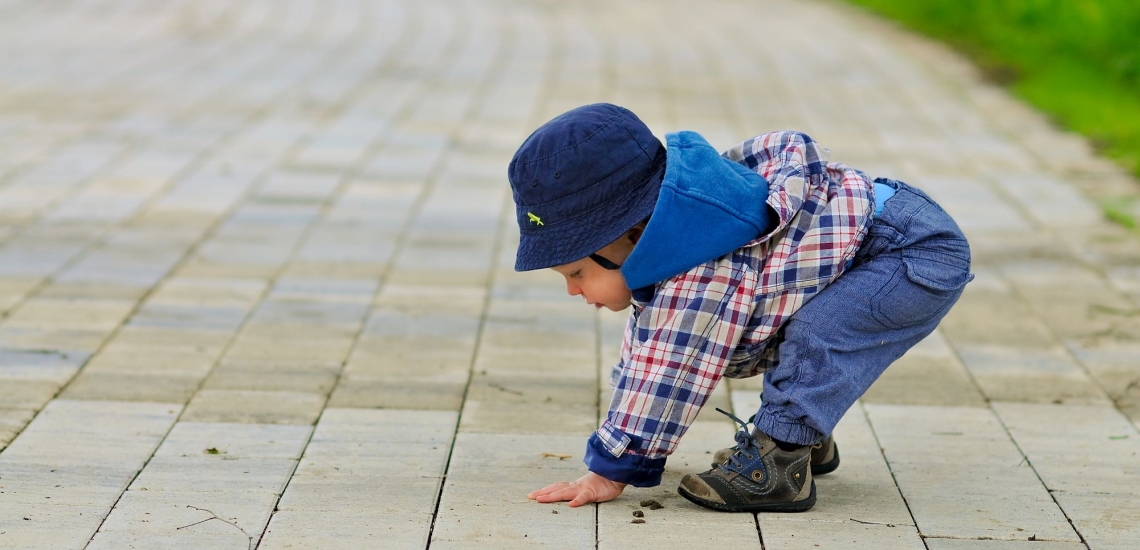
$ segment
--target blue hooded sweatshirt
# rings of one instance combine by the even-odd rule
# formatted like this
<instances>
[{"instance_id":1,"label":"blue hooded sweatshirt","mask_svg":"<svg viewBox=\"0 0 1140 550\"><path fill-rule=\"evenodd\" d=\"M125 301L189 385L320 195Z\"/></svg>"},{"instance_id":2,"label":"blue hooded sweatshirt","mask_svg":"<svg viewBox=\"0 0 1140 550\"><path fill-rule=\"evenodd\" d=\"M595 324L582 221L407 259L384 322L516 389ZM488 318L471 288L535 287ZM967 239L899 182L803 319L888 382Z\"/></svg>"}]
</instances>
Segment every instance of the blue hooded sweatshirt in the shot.
<instances>
[{"instance_id":1,"label":"blue hooded sweatshirt","mask_svg":"<svg viewBox=\"0 0 1140 550\"><path fill-rule=\"evenodd\" d=\"M767 205L769 184L762 176L743 165L723 157L699 134L688 130L666 135L667 153L666 170L654 212L639 241L621 270L630 289L643 289L687 271L696 266L734 251L773 228L777 219Z\"/></svg>"}]
</instances>

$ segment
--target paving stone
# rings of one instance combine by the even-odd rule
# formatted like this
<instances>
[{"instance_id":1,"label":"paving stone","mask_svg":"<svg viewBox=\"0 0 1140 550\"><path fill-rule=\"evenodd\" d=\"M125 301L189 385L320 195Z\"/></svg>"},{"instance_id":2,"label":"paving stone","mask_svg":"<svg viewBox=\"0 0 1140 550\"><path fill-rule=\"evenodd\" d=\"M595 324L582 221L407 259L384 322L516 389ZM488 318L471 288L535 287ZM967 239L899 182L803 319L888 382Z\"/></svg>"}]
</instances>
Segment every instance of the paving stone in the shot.
<instances>
[{"instance_id":1,"label":"paving stone","mask_svg":"<svg viewBox=\"0 0 1140 550\"><path fill-rule=\"evenodd\" d=\"M238 361L254 361L258 362L273 361L291 362L300 361L315 363L342 362L349 353L351 341L343 338L302 341L296 338L262 337L251 335L247 336L243 335L238 337L225 354L226 359Z\"/></svg>"},{"instance_id":2,"label":"paving stone","mask_svg":"<svg viewBox=\"0 0 1140 550\"><path fill-rule=\"evenodd\" d=\"M280 511L275 513L258 548L276 549L281 548L361 548L386 546L405 547L415 547L426 546L428 538L427 526L431 524L432 517L430 513L407 513L398 519L380 509L347 513L343 510L325 511L307 510L303 512ZM329 525L341 526L336 529L328 529Z\"/></svg>"},{"instance_id":3,"label":"paving stone","mask_svg":"<svg viewBox=\"0 0 1140 550\"><path fill-rule=\"evenodd\" d=\"M217 454L206 452L193 456L157 456L151 459L130 486L130 491L174 491L181 492L204 491L235 491L280 494L284 489L297 464L297 460L290 458L256 458L232 456L216 447L210 447L206 449L217 449Z\"/></svg>"},{"instance_id":4,"label":"paving stone","mask_svg":"<svg viewBox=\"0 0 1140 550\"><path fill-rule=\"evenodd\" d=\"M1061 211L1068 217L1072 217L1074 225L1095 225L1102 222L1103 217L1098 206L1066 182L1046 174L1037 173L1022 175L1008 174L993 181L1015 197L1038 223L1049 224Z\"/></svg>"},{"instance_id":5,"label":"paving stone","mask_svg":"<svg viewBox=\"0 0 1140 550\"><path fill-rule=\"evenodd\" d=\"M929 536L1018 540L1026 530L1044 540L1079 541L1065 517L990 410L969 408L866 405L870 419L898 485L922 533Z\"/></svg>"},{"instance_id":6,"label":"paving stone","mask_svg":"<svg viewBox=\"0 0 1140 550\"><path fill-rule=\"evenodd\" d=\"M124 326L109 339L101 351L107 354L154 352L177 354L216 356L221 353L233 336L226 332L205 330L201 331L145 327Z\"/></svg>"},{"instance_id":7,"label":"paving stone","mask_svg":"<svg viewBox=\"0 0 1140 550\"><path fill-rule=\"evenodd\" d=\"M482 473L472 476L449 475L442 494L438 515L431 537L433 547L470 548L474 547L507 548L522 546L555 546L563 548L589 548L594 546L596 539L593 507L587 506L571 509L564 504L544 505L528 500L526 494L544 485L545 476L523 474L528 470L515 470L516 474L510 479L489 479ZM500 521L501 517L515 518L510 523Z\"/></svg>"},{"instance_id":8,"label":"paving stone","mask_svg":"<svg viewBox=\"0 0 1140 550\"><path fill-rule=\"evenodd\" d=\"M4 447L22 431L34 415L34 411L30 409L0 409L0 450Z\"/></svg>"},{"instance_id":9,"label":"paving stone","mask_svg":"<svg viewBox=\"0 0 1140 550\"><path fill-rule=\"evenodd\" d=\"M287 276L278 278L269 295L269 299L296 300L318 300L342 303L354 303L371 301L379 285L378 281L367 279L343 279L292 277Z\"/></svg>"},{"instance_id":10,"label":"paving stone","mask_svg":"<svg viewBox=\"0 0 1140 550\"><path fill-rule=\"evenodd\" d=\"M597 429L597 409L595 404L562 405L556 408L540 407L532 403L519 404L496 402L478 402L468 400L464 404L461 428L465 432L550 434L557 433L589 433Z\"/></svg>"},{"instance_id":11,"label":"paving stone","mask_svg":"<svg viewBox=\"0 0 1140 550\"><path fill-rule=\"evenodd\" d=\"M583 547L592 545L594 524L591 506L570 510L564 505L540 505L527 499L525 494L561 479L575 479L586 472L580 458L590 429L578 435L551 434L547 435L487 435L461 432L457 437L433 535L433 547L438 541L445 546L461 546L466 543L481 546L532 544ZM490 519L507 514L524 516L530 520L509 525ZM551 514L555 508L560 514Z\"/></svg>"},{"instance_id":12,"label":"paving stone","mask_svg":"<svg viewBox=\"0 0 1140 550\"><path fill-rule=\"evenodd\" d=\"M1070 359L1063 348L1057 347L1030 349L1017 346L989 346L964 344L958 346L962 360L988 398L995 400L1041 402L1098 403L1107 401L1103 392L1080 366Z\"/></svg>"},{"instance_id":13,"label":"paving stone","mask_svg":"<svg viewBox=\"0 0 1140 550\"><path fill-rule=\"evenodd\" d=\"M0 277L0 310L5 312L24 298L31 291L36 287L41 284L42 279L34 277Z\"/></svg>"},{"instance_id":14,"label":"paving stone","mask_svg":"<svg viewBox=\"0 0 1140 550\"><path fill-rule=\"evenodd\" d=\"M279 511L294 512L329 512L338 511L357 514L375 512L381 517L389 516L389 520L375 519L380 523L396 525L404 521L431 516L442 480L441 476L433 476L426 472L412 476L406 474L407 466L403 465L404 473L394 474L400 466L396 466L383 474L375 472L350 474L337 471L329 475L306 475L294 477L277 507Z\"/></svg>"},{"instance_id":15,"label":"paving stone","mask_svg":"<svg viewBox=\"0 0 1140 550\"><path fill-rule=\"evenodd\" d=\"M73 506L95 511L102 507L105 511L127 487L137 470L131 466L117 465L90 466L83 464L65 465L44 460L40 462L32 462L25 460L11 460L6 457L0 457L0 491L4 503L14 506L18 504L32 505Z\"/></svg>"},{"instance_id":16,"label":"paving stone","mask_svg":"<svg viewBox=\"0 0 1140 550\"><path fill-rule=\"evenodd\" d=\"M337 382L336 373L321 368L293 367L284 367L268 369L263 367L255 368L245 368L249 363L230 363L214 368L202 385L202 389L213 390L277 391L319 394L328 394Z\"/></svg>"},{"instance_id":17,"label":"paving stone","mask_svg":"<svg viewBox=\"0 0 1140 550\"><path fill-rule=\"evenodd\" d=\"M597 380L595 369L597 358L577 353L562 354L528 350L501 350L491 351L481 348L474 365L474 371L480 375L509 377L514 375L535 376L548 375L566 379ZM609 372L603 376L603 386L608 388ZM612 368L613 363L603 362L604 367Z\"/></svg>"},{"instance_id":18,"label":"paving stone","mask_svg":"<svg viewBox=\"0 0 1140 550\"><path fill-rule=\"evenodd\" d=\"M147 304L130 319L130 327L143 327L201 331L207 330L228 331L237 330L249 313L244 307L215 307L163 305L155 305Z\"/></svg>"},{"instance_id":19,"label":"paving stone","mask_svg":"<svg viewBox=\"0 0 1140 550\"><path fill-rule=\"evenodd\" d=\"M13 489L18 495L12 499L0 499L0 506L14 505L22 515L35 510L44 518L43 522L30 521L0 529L12 538L11 547L28 546L28 541L49 542L56 547L80 547L88 541L126 485L150 456L174 421L179 408L158 404L67 401L58 399L51 402L0 456L0 482L7 486L9 476L17 478ZM30 504L38 495L51 504ZM3 517L12 518L18 515L5 513Z\"/></svg>"},{"instance_id":20,"label":"paving stone","mask_svg":"<svg viewBox=\"0 0 1140 550\"><path fill-rule=\"evenodd\" d=\"M311 425L320 414L325 402L325 396L319 394L277 391L204 390L197 392L187 407L181 419L188 421L203 422L234 422L258 424L296 424Z\"/></svg>"},{"instance_id":21,"label":"paving stone","mask_svg":"<svg viewBox=\"0 0 1140 550\"><path fill-rule=\"evenodd\" d=\"M124 320L135 304L131 301L97 300L75 300L41 299L26 300L21 307L9 315L5 323L7 327L108 331L112 330Z\"/></svg>"},{"instance_id":22,"label":"paving stone","mask_svg":"<svg viewBox=\"0 0 1140 550\"><path fill-rule=\"evenodd\" d=\"M1080 338L1097 337L1113 333L1122 320L1127 320L1133 313L1132 309L1118 307L1127 300L1124 296L1105 290L1087 291L1077 296L1066 296L1054 289L1045 289L1026 294L1037 312L1060 338Z\"/></svg>"},{"instance_id":23,"label":"paving stone","mask_svg":"<svg viewBox=\"0 0 1140 550\"><path fill-rule=\"evenodd\" d=\"M974 539L955 539L926 537L924 540L929 550L964 550L968 549L989 550L1079 550L1086 547L1078 542L1019 541L980 540Z\"/></svg>"},{"instance_id":24,"label":"paving stone","mask_svg":"<svg viewBox=\"0 0 1140 550\"><path fill-rule=\"evenodd\" d=\"M525 351L531 350L554 354L559 352L568 354L575 353L587 354L593 351L594 347L595 335L591 326L588 330L549 332L534 330L519 330L505 327L498 323L490 322L483 329L483 345L489 350L496 350L507 349Z\"/></svg>"},{"instance_id":25,"label":"paving stone","mask_svg":"<svg viewBox=\"0 0 1140 550\"><path fill-rule=\"evenodd\" d=\"M676 515L670 514L671 506L654 511L641 507L636 499L623 496L613 502L605 518L599 518L598 535L598 548L627 548L631 546L643 546L669 548L692 547L707 547L711 545L723 545L735 548L762 548L753 514L717 514L711 511L695 512L701 514L699 522L692 518L693 523L676 521ZM633 524L631 513L640 509L645 515L643 524ZM679 477L669 479L672 486L680 482Z\"/></svg>"},{"instance_id":26,"label":"paving stone","mask_svg":"<svg viewBox=\"0 0 1140 550\"><path fill-rule=\"evenodd\" d=\"M147 293L149 286L148 281L140 281L134 278L119 277L115 274L107 274L101 273L97 275L69 272L54 279L39 289L37 297L68 300L75 299L107 300L118 301L138 301ZM125 271L137 266L124 266ZM139 274L134 277L145 277L147 274Z\"/></svg>"},{"instance_id":27,"label":"paving stone","mask_svg":"<svg viewBox=\"0 0 1140 550\"><path fill-rule=\"evenodd\" d=\"M507 404L534 405L561 407L595 402L598 389L596 379L583 380L553 376L528 376L515 374L510 376L499 376L484 374L480 371L473 375L467 394L468 402Z\"/></svg>"},{"instance_id":28,"label":"paving stone","mask_svg":"<svg viewBox=\"0 0 1140 550\"><path fill-rule=\"evenodd\" d=\"M1067 406L995 403L994 408L1037 473L1051 492L1091 493L1101 495L1125 494L1140 495L1140 434L1119 411L1110 406Z\"/></svg>"},{"instance_id":29,"label":"paving stone","mask_svg":"<svg viewBox=\"0 0 1140 550\"><path fill-rule=\"evenodd\" d=\"M12 378L0 379L0 408L15 408L38 409L44 406L59 390L62 383L50 380L29 380L18 378Z\"/></svg>"},{"instance_id":30,"label":"paving stone","mask_svg":"<svg viewBox=\"0 0 1140 550\"><path fill-rule=\"evenodd\" d=\"M1066 347L1106 391L1111 399L1115 400L1119 405L1136 404L1140 403L1140 375L1135 368L1135 358L1140 356L1140 344L1124 341L1066 341Z\"/></svg>"},{"instance_id":31,"label":"paving stone","mask_svg":"<svg viewBox=\"0 0 1140 550\"><path fill-rule=\"evenodd\" d=\"M0 341L6 348L17 348L25 351L54 353L70 361L84 362L102 343L108 335L105 331L95 330L44 329L0 326Z\"/></svg>"},{"instance_id":32,"label":"paving stone","mask_svg":"<svg viewBox=\"0 0 1140 550\"><path fill-rule=\"evenodd\" d=\"M444 410L459 411L462 406L466 380L458 380L453 382L432 380L389 380L378 378L347 375L339 381L329 400L329 406L345 408L366 408Z\"/></svg>"},{"instance_id":33,"label":"paving stone","mask_svg":"<svg viewBox=\"0 0 1140 550\"><path fill-rule=\"evenodd\" d=\"M1047 325L1035 317L1028 305L1006 294L982 290L975 291L967 284L967 290L939 325L954 345L973 344L1007 345L1015 342L1020 346L1030 349L1052 345L1054 338Z\"/></svg>"},{"instance_id":34,"label":"paving stone","mask_svg":"<svg viewBox=\"0 0 1140 550\"><path fill-rule=\"evenodd\" d=\"M130 490L125 493L100 527L95 539L105 538L100 544L110 547L135 537L161 537L184 538L208 543L223 537L229 541L225 546L236 546L249 540L240 530L253 534L260 532L266 524L278 497L275 493L233 491L148 491ZM211 513L238 526L229 525L221 521L213 520L183 529L178 528L211 518Z\"/></svg>"},{"instance_id":35,"label":"paving stone","mask_svg":"<svg viewBox=\"0 0 1140 550\"><path fill-rule=\"evenodd\" d=\"M1055 494L1058 502L1091 548L1124 549L1133 546L1140 530L1140 500L1134 492L1130 494L1096 494L1063 492Z\"/></svg>"},{"instance_id":36,"label":"paving stone","mask_svg":"<svg viewBox=\"0 0 1140 550\"><path fill-rule=\"evenodd\" d=\"M266 281L259 279L236 279L173 277L163 282L148 299L148 304L158 306L211 307L224 308L228 307L239 308L248 308L255 304L265 289Z\"/></svg>"},{"instance_id":37,"label":"paving stone","mask_svg":"<svg viewBox=\"0 0 1140 550\"><path fill-rule=\"evenodd\" d=\"M208 449L217 449L221 455L232 458L283 458L298 459L312 432L312 428L307 426L210 423L187 422L183 421L175 424L159 449L155 452L155 457L178 456L201 456L209 453Z\"/></svg>"},{"instance_id":38,"label":"paving stone","mask_svg":"<svg viewBox=\"0 0 1140 550\"><path fill-rule=\"evenodd\" d=\"M36 463L58 461L58 465L82 465L93 466L116 465L141 467L167 432L180 410L180 406L151 403L76 401L57 399L47 405L3 453L3 459Z\"/></svg>"},{"instance_id":39,"label":"paving stone","mask_svg":"<svg viewBox=\"0 0 1140 550\"><path fill-rule=\"evenodd\" d=\"M6 502L0 500L0 543L6 548L14 549L59 548L83 548L105 517L106 510L88 509L69 506L59 506L48 504L31 505L22 503L10 508Z\"/></svg>"},{"instance_id":40,"label":"paving stone","mask_svg":"<svg viewBox=\"0 0 1140 550\"><path fill-rule=\"evenodd\" d=\"M84 370L78 375L59 396L63 398L78 400L129 401L184 404L189 401L201 383L201 378L193 376L172 376L160 374L124 374Z\"/></svg>"},{"instance_id":41,"label":"paving stone","mask_svg":"<svg viewBox=\"0 0 1140 550\"><path fill-rule=\"evenodd\" d=\"M576 435L484 434L461 433L456 436L454 449L450 462L450 470L457 472L488 472L498 468L548 471L550 475L567 475L573 472L584 474L585 467L582 460L588 435Z\"/></svg>"},{"instance_id":42,"label":"paving stone","mask_svg":"<svg viewBox=\"0 0 1140 550\"><path fill-rule=\"evenodd\" d=\"M189 353L176 351L170 347L128 346L118 345L111 349L105 349L93 357L85 367L85 372L97 372L109 374L162 374L170 376L184 376L202 378L208 373L216 361L221 349L206 349L201 352L196 348Z\"/></svg>"},{"instance_id":43,"label":"paving stone","mask_svg":"<svg viewBox=\"0 0 1140 550\"><path fill-rule=\"evenodd\" d=\"M815 521L809 522L782 520L768 520L766 516L760 515L760 532L763 538L765 548L781 549L788 548L855 548L868 547L888 549L924 549L923 540L912 525L867 525L854 522L833 522Z\"/></svg>"},{"instance_id":44,"label":"paving stone","mask_svg":"<svg viewBox=\"0 0 1140 550\"><path fill-rule=\"evenodd\" d=\"M295 475L284 494L266 534L265 544L275 547L324 543L334 544L376 540L379 535L402 544L425 544L457 418L457 413L426 411L326 409L315 430ZM337 530L314 529L311 521L300 521L299 517L327 519L345 527Z\"/></svg>"}]
</instances>

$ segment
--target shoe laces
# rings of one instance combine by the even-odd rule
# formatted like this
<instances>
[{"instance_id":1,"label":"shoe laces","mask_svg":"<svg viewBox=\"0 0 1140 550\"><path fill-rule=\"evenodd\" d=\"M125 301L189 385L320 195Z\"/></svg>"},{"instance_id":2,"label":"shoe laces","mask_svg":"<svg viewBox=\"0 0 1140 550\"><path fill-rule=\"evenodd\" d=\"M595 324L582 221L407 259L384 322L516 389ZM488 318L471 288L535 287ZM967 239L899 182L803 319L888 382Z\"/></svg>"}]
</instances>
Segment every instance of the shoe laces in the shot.
<instances>
[{"instance_id":1,"label":"shoe laces","mask_svg":"<svg viewBox=\"0 0 1140 550\"><path fill-rule=\"evenodd\" d=\"M751 460L755 457L748 451L754 448L759 452L759 446L748 427L747 423L730 413L719 408L714 409L727 416L741 426L741 430L735 433L734 438L736 443L734 452L725 462L716 466L723 472L727 473L730 471L740 472L744 469L744 465L741 459Z\"/></svg>"}]
</instances>

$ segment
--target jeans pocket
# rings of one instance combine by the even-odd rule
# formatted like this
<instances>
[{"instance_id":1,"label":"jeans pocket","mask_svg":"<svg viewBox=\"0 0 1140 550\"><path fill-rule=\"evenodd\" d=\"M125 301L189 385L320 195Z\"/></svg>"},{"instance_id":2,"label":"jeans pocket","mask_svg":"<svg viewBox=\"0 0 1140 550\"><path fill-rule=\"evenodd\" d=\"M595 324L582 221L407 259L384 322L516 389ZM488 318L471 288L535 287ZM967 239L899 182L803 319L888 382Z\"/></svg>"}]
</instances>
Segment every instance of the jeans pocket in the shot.
<instances>
[{"instance_id":1,"label":"jeans pocket","mask_svg":"<svg viewBox=\"0 0 1140 550\"><path fill-rule=\"evenodd\" d=\"M934 243L923 243L924 246L907 248L902 251L903 261L906 266L908 279L931 290L942 291L953 291L961 288L974 277L969 271L970 265L970 254L968 245L964 239L944 239Z\"/></svg>"},{"instance_id":2,"label":"jeans pocket","mask_svg":"<svg viewBox=\"0 0 1140 550\"><path fill-rule=\"evenodd\" d=\"M919 325L944 314L957 300L966 284L974 278L969 272L968 247L964 256L960 254L944 254L942 250L913 248L903 250L902 264L890 282L882 288L873 301L872 310L875 317L881 324L894 330Z\"/></svg>"}]
</instances>

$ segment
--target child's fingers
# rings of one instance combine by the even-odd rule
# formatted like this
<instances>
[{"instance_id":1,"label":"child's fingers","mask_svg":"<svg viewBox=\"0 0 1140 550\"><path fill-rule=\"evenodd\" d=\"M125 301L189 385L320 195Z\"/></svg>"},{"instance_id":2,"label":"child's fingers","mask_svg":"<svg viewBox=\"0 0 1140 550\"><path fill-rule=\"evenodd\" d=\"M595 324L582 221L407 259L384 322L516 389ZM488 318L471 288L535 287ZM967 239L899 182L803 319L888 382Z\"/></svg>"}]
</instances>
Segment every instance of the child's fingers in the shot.
<instances>
[{"instance_id":1,"label":"child's fingers","mask_svg":"<svg viewBox=\"0 0 1140 550\"><path fill-rule=\"evenodd\" d=\"M529 499L533 500L569 486L569 482L557 482L540 489L532 492L527 495Z\"/></svg>"},{"instance_id":2,"label":"child's fingers","mask_svg":"<svg viewBox=\"0 0 1140 550\"><path fill-rule=\"evenodd\" d=\"M558 490L536 497L536 500L541 503L547 503L567 501L575 499L581 490L579 487L569 485Z\"/></svg>"}]
</instances>

